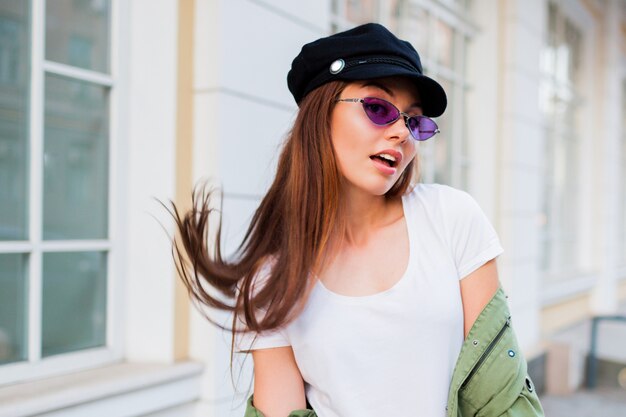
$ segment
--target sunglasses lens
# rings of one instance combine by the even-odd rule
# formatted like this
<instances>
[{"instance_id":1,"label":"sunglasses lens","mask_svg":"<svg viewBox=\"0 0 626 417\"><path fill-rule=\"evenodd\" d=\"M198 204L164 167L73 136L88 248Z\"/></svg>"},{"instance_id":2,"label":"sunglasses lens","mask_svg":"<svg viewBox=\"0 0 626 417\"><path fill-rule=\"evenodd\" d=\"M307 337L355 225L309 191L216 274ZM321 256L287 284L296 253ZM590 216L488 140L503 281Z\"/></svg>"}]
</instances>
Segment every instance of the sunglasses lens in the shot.
<instances>
[{"instance_id":1,"label":"sunglasses lens","mask_svg":"<svg viewBox=\"0 0 626 417\"><path fill-rule=\"evenodd\" d=\"M366 114L371 121L377 125L386 125L398 119L399 115L399 111L390 103L384 100L375 98L364 98L362 103Z\"/></svg>"},{"instance_id":2,"label":"sunglasses lens","mask_svg":"<svg viewBox=\"0 0 626 417\"><path fill-rule=\"evenodd\" d=\"M436 123L431 119L427 117L423 116L414 116L408 119L408 124L409 128L412 135L416 140L425 140L435 135L438 131L438 127Z\"/></svg>"}]
</instances>

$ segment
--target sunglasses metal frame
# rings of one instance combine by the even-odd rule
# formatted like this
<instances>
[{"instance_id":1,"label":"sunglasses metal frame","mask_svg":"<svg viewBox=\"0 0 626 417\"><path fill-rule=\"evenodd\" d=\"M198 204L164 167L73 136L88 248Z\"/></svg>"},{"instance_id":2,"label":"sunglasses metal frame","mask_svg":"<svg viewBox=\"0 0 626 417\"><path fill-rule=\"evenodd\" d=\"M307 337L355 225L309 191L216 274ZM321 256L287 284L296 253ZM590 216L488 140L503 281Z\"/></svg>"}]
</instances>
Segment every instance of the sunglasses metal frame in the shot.
<instances>
[{"instance_id":1,"label":"sunglasses metal frame","mask_svg":"<svg viewBox=\"0 0 626 417\"><path fill-rule=\"evenodd\" d=\"M413 116L401 111L392 103L387 100L381 98L368 96L363 98L338 98L334 101L339 102L345 102L358 103L365 104L365 99L373 99L382 101L389 104L391 106L398 112L398 116L392 120L388 122L383 124L379 124L373 121L365 109L364 110L369 119L373 123L378 126L384 126L389 125L396 122L401 116L404 118L405 125L409 131L410 135L416 140L420 141L424 141L432 137L440 132L436 123L434 120L427 116L419 115L413 115ZM423 139L416 138L413 133L409 125L409 119L425 119L429 120L433 123L435 127L435 131L428 131L433 134Z\"/></svg>"}]
</instances>

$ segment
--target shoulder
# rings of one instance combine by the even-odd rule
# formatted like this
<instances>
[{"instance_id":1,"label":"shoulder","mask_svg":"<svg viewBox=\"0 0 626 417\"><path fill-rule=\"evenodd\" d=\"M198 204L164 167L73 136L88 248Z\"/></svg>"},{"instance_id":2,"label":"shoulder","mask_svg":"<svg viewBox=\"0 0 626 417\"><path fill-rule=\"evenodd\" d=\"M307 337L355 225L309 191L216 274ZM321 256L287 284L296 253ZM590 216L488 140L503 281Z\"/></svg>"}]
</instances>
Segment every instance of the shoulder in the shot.
<instances>
[{"instance_id":1,"label":"shoulder","mask_svg":"<svg viewBox=\"0 0 626 417\"><path fill-rule=\"evenodd\" d=\"M468 239L476 239L483 234L489 238L494 234L493 228L488 218L480 205L468 192L448 185L432 183L434 184L418 184L406 197L410 201L414 198L415 202L408 202L412 212L417 214L415 218L426 218L436 225L449 244L460 241L464 242Z\"/></svg>"},{"instance_id":2,"label":"shoulder","mask_svg":"<svg viewBox=\"0 0 626 417\"><path fill-rule=\"evenodd\" d=\"M412 201L419 200L424 206L436 208L440 212L446 213L453 212L457 212L467 208L467 207L476 205L476 202L472 196L465 191L445 184L433 183L417 183L405 196L406 201Z\"/></svg>"},{"instance_id":3,"label":"shoulder","mask_svg":"<svg viewBox=\"0 0 626 417\"><path fill-rule=\"evenodd\" d=\"M259 261L258 265L259 265L254 275L253 275L246 279L249 280L250 294L251 298L257 294L263 288L270 277L273 269L276 262L276 258L272 255L268 255ZM240 280L236 286L236 290L238 294L241 290L243 284L244 286L244 281Z\"/></svg>"},{"instance_id":4,"label":"shoulder","mask_svg":"<svg viewBox=\"0 0 626 417\"><path fill-rule=\"evenodd\" d=\"M463 190L456 188L446 184L434 183L417 183L407 192L407 196L414 195L418 195L426 197L443 196L465 194L469 194Z\"/></svg>"}]
</instances>

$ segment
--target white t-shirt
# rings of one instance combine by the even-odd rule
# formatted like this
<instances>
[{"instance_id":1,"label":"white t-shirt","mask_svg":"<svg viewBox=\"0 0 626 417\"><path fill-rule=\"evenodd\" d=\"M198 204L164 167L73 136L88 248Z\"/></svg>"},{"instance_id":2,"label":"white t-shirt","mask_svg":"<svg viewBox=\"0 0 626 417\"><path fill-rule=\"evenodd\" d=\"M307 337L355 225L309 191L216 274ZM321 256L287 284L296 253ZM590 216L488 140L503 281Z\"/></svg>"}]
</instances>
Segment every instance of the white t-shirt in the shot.
<instances>
[{"instance_id":1,"label":"white t-shirt","mask_svg":"<svg viewBox=\"0 0 626 417\"><path fill-rule=\"evenodd\" d=\"M246 333L236 337L236 352L291 345L305 384L306 396L318 417L408 416L416 414L432 417L445 417L450 380L463 340L463 314L459 280L503 252L496 232L475 200L466 192L442 184L419 184L409 193L401 198L409 232L410 252L408 267L401 279L390 289L368 296L345 296L330 291L318 280L303 311L293 322L281 329L260 333L251 347L254 334ZM259 273L260 280L268 271L267 267Z\"/></svg>"}]
</instances>

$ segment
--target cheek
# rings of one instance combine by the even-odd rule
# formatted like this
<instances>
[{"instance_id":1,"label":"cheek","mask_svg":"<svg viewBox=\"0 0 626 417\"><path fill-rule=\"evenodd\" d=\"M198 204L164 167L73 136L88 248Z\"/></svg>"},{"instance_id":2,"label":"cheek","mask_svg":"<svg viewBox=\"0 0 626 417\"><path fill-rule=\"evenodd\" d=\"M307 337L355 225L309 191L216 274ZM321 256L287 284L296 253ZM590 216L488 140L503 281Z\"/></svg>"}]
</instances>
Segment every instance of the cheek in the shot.
<instances>
[{"instance_id":1,"label":"cheek","mask_svg":"<svg viewBox=\"0 0 626 417\"><path fill-rule=\"evenodd\" d=\"M359 144L359 138L362 137L362 133L358 131L359 126L357 125L347 117L333 117L330 133L331 133L331 140L335 153L336 158L339 163L348 163L350 160L355 158L362 144Z\"/></svg>"},{"instance_id":2,"label":"cheek","mask_svg":"<svg viewBox=\"0 0 626 417\"><path fill-rule=\"evenodd\" d=\"M408 143L404 151L404 158L402 162L404 168L417 156L418 148L418 142L413 140L413 142Z\"/></svg>"},{"instance_id":3,"label":"cheek","mask_svg":"<svg viewBox=\"0 0 626 417\"><path fill-rule=\"evenodd\" d=\"M339 163L342 158L343 153L343 149L345 146L345 138L344 129L342 125L333 119L330 131L331 138L331 142L336 159Z\"/></svg>"}]
</instances>

